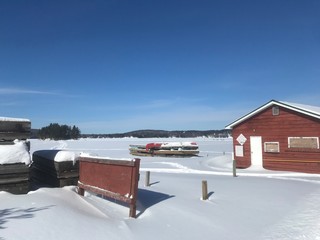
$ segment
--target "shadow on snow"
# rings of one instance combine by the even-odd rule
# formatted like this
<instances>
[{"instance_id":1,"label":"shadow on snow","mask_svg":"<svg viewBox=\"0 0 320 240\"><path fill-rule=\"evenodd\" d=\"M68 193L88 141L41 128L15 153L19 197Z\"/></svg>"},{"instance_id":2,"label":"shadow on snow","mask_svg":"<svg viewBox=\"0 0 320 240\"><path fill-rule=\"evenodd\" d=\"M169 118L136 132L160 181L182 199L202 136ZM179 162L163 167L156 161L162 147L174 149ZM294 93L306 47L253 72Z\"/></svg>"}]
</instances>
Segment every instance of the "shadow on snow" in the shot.
<instances>
[{"instance_id":1,"label":"shadow on snow","mask_svg":"<svg viewBox=\"0 0 320 240\"><path fill-rule=\"evenodd\" d=\"M158 192L151 191L146 189L138 189L138 195L137 206L137 210L140 212L137 214L137 218L138 217L143 214L145 210L161 202L171 198L175 197L174 195L170 195Z\"/></svg>"},{"instance_id":2,"label":"shadow on snow","mask_svg":"<svg viewBox=\"0 0 320 240\"><path fill-rule=\"evenodd\" d=\"M54 206L55 205L51 205L47 206L38 208L24 208L26 209L18 208L14 208L0 209L0 229L5 229L4 224L13 219L23 219L32 218L34 217L36 212L49 209L50 208ZM1 240L1 236L0 238Z\"/></svg>"}]
</instances>

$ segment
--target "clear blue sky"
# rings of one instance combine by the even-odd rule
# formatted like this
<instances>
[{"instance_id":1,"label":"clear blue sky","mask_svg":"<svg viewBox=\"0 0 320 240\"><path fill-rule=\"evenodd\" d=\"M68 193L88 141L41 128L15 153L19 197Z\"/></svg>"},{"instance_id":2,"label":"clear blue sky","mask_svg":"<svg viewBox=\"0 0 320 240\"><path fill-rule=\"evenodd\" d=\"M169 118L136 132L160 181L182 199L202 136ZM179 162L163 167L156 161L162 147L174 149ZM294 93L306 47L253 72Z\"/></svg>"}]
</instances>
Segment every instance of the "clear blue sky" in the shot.
<instances>
[{"instance_id":1,"label":"clear blue sky","mask_svg":"<svg viewBox=\"0 0 320 240\"><path fill-rule=\"evenodd\" d=\"M272 99L320 106L320 1L316 0L169 0L36 0L1 0L0 8L0 116L26 118L31 120L33 128L40 128L52 123L75 125L84 133L112 133L143 129L184 130L222 129L228 124Z\"/></svg>"}]
</instances>

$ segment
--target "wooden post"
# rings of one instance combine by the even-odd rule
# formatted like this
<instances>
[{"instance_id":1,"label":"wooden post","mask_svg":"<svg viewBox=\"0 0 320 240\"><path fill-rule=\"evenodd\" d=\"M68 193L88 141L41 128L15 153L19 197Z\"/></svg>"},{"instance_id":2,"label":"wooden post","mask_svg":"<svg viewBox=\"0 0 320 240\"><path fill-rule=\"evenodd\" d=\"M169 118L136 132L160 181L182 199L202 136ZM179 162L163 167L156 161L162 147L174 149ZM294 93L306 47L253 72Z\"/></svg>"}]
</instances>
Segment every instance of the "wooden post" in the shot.
<instances>
[{"instance_id":1,"label":"wooden post","mask_svg":"<svg viewBox=\"0 0 320 240\"><path fill-rule=\"evenodd\" d=\"M129 216L129 217L134 218L136 218L136 204L131 203L130 205Z\"/></svg>"},{"instance_id":2,"label":"wooden post","mask_svg":"<svg viewBox=\"0 0 320 240\"><path fill-rule=\"evenodd\" d=\"M150 171L146 171L145 182L145 186L148 186L146 187L150 186Z\"/></svg>"},{"instance_id":3,"label":"wooden post","mask_svg":"<svg viewBox=\"0 0 320 240\"><path fill-rule=\"evenodd\" d=\"M202 200L207 200L208 198L207 182L206 180L205 180L203 180L202 183Z\"/></svg>"},{"instance_id":4,"label":"wooden post","mask_svg":"<svg viewBox=\"0 0 320 240\"><path fill-rule=\"evenodd\" d=\"M234 158L234 153L232 153L233 168L233 177L237 177L236 172L236 160Z\"/></svg>"},{"instance_id":5,"label":"wooden post","mask_svg":"<svg viewBox=\"0 0 320 240\"><path fill-rule=\"evenodd\" d=\"M233 177L237 177L236 170L236 160L233 160Z\"/></svg>"},{"instance_id":6,"label":"wooden post","mask_svg":"<svg viewBox=\"0 0 320 240\"><path fill-rule=\"evenodd\" d=\"M82 196L84 196L84 191L86 191L82 188L78 187L78 194Z\"/></svg>"}]
</instances>

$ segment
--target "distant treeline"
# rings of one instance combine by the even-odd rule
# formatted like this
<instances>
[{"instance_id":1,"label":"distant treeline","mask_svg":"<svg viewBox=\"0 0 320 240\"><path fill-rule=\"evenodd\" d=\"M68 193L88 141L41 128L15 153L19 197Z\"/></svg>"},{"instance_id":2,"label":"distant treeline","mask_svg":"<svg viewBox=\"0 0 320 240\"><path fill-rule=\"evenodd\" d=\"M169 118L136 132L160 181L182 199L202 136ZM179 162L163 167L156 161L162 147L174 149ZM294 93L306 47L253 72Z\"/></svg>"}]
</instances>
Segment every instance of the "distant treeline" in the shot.
<instances>
[{"instance_id":1,"label":"distant treeline","mask_svg":"<svg viewBox=\"0 0 320 240\"><path fill-rule=\"evenodd\" d=\"M230 136L232 131L223 129L224 130L206 130L202 131L198 130L176 131L156 130L140 130L123 133L107 134L82 134L81 137L86 138L122 138L126 137L145 138L167 138L174 137L187 138L202 137L206 137L225 138Z\"/></svg>"},{"instance_id":2,"label":"distant treeline","mask_svg":"<svg viewBox=\"0 0 320 240\"><path fill-rule=\"evenodd\" d=\"M37 131L37 137L43 139L63 140L72 139L77 139L81 137L81 133L79 128L75 126L60 125L57 123L51 123L51 124L45 127L44 127ZM34 133L34 131L31 132Z\"/></svg>"},{"instance_id":3,"label":"distant treeline","mask_svg":"<svg viewBox=\"0 0 320 240\"><path fill-rule=\"evenodd\" d=\"M104 134L81 134L80 129L75 126L72 127L64 125L54 124L50 124L49 126L39 129L31 129L31 138L39 138L43 139L48 138L57 140L64 139L90 138L123 138L127 137L144 138L168 138L172 137L187 138L204 137L223 138L228 138L231 134L231 130L225 130L227 129L219 130L192 130L182 131L150 130L138 130L124 133Z\"/></svg>"}]
</instances>

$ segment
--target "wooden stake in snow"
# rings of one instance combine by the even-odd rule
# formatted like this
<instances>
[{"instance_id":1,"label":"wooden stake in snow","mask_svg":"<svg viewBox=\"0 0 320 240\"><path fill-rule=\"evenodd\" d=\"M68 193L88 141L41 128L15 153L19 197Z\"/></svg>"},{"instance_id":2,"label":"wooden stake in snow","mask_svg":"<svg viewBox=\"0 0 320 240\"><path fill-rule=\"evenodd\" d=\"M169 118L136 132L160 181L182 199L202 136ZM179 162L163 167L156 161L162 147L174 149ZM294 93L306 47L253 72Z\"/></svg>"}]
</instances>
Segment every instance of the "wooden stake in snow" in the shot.
<instances>
[{"instance_id":1,"label":"wooden stake in snow","mask_svg":"<svg viewBox=\"0 0 320 240\"><path fill-rule=\"evenodd\" d=\"M237 177L236 172L236 160L234 159L234 155L232 152L233 169L233 177Z\"/></svg>"},{"instance_id":2,"label":"wooden stake in snow","mask_svg":"<svg viewBox=\"0 0 320 240\"><path fill-rule=\"evenodd\" d=\"M233 177L237 177L236 170L236 160L233 160Z\"/></svg>"},{"instance_id":3,"label":"wooden stake in snow","mask_svg":"<svg viewBox=\"0 0 320 240\"><path fill-rule=\"evenodd\" d=\"M203 180L202 183L202 200L207 200L208 198L207 182L206 180L205 180Z\"/></svg>"},{"instance_id":4,"label":"wooden stake in snow","mask_svg":"<svg viewBox=\"0 0 320 240\"><path fill-rule=\"evenodd\" d=\"M150 186L150 171L146 171L145 182L145 186Z\"/></svg>"}]
</instances>

